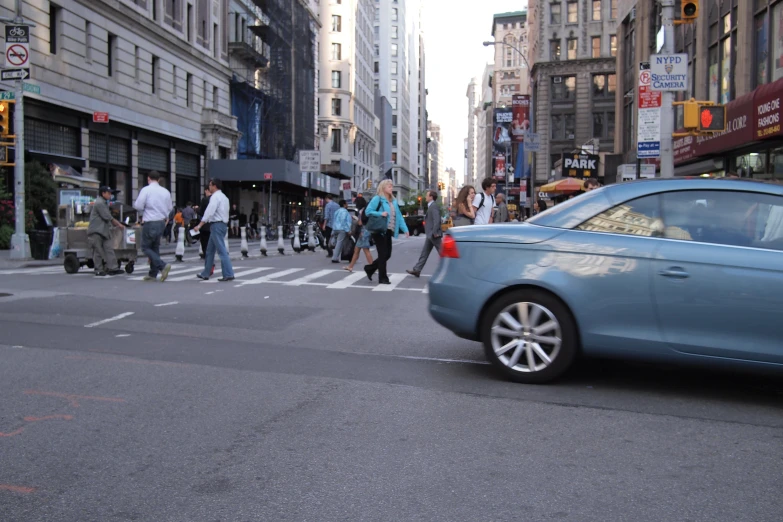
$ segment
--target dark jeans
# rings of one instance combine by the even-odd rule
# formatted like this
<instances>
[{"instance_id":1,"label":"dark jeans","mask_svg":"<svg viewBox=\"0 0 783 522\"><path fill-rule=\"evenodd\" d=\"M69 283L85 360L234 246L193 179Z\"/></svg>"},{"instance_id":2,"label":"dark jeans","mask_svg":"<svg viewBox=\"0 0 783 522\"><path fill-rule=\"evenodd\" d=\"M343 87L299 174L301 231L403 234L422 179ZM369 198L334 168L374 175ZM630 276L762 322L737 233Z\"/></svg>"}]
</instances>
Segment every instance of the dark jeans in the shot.
<instances>
[{"instance_id":1,"label":"dark jeans","mask_svg":"<svg viewBox=\"0 0 783 522\"><path fill-rule=\"evenodd\" d=\"M150 264L149 277L157 277L158 272L162 270L167 264L160 259L159 249L161 238L166 226L164 221L144 222L142 229L142 249L144 253L150 260Z\"/></svg>"},{"instance_id":2,"label":"dark jeans","mask_svg":"<svg viewBox=\"0 0 783 522\"><path fill-rule=\"evenodd\" d=\"M388 281L387 266L387 262L390 258L392 253L392 240L393 234L389 229L385 232L381 233L373 233L372 237L377 249L377 257L369 267L367 270L373 272L378 271L380 281Z\"/></svg>"},{"instance_id":3,"label":"dark jeans","mask_svg":"<svg viewBox=\"0 0 783 522\"><path fill-rule=\"evenodd\" d=\"M208 247L210 236L211 230L209 224L205 224L199 231L200 232L199 236L203 254L205 255Z\"/></svg>"},{"instance_id":4,"label":"dark jeans","mask_svg":"<svg viewBox=\"0 0 783 522\"><path fill-rule=\"evenodd\" d=\"M332 251L329 245L330 239L332 232L332 228L328 226L327 225L324 229L324 231L325 243L327 251L328 252L327 257L331 257L332 255Z\"/></svg>"}]
</instances>

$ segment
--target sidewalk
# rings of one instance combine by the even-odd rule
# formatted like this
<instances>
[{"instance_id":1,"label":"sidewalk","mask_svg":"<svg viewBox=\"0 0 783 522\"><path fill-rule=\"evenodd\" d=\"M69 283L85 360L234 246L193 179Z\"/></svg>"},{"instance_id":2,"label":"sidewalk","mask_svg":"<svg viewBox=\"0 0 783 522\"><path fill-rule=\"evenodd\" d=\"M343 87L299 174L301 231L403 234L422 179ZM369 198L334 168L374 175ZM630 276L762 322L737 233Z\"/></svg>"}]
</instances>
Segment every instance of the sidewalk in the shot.
<instances>
[{"instance_id":1,"label":"sidewalk","mask_svg":"<svg viewBox=\"0 0 783 522\"><path fill-rule=\"evenodd\" d=\"M49 266L63 265L63 256L50 260L10 260L10 250L0 250L0 269L8 269L29 268ZM260 240L248 241L248 258L243 258L241 254L241 240L231 238L229 242L229 253L233 261L251 258L259 258L263 257L260 252ZM176 243L167 244L163 243L160 248L161 257L165 260L175 260ZM184 257L185 261L199 260L199 246L195 245L190 247L186 246ZM277 247L277 240L267 242L267 256L280 256ZM296 254L291 248L290 239L284 242L284 255L291 255ZM306 250L302 255L309 254ZM317 248L316 253L322 251Z\"/></svg>"}]
</instances>

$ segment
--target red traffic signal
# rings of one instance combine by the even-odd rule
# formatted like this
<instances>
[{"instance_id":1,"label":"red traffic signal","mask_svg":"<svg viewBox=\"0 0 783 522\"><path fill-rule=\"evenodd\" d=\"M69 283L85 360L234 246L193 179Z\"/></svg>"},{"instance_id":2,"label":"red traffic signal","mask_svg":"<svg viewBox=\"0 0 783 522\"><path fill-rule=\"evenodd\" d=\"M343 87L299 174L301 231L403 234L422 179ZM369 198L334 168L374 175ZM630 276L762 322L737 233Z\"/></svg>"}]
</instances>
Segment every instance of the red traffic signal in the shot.
<instances>
[{"instance_id":1,"label":"red traffic signal","mask_svg":"<svg viewBox=\"0 0 783 522\"><path fill-rule=\"evenodd\" d=\"M725 106L719 105L703 105L699 107L699 113L698 130L701 132L708 132L713 133L725 131L725 123L726 117L725 110Z\"/></svg>"}]
</instances>

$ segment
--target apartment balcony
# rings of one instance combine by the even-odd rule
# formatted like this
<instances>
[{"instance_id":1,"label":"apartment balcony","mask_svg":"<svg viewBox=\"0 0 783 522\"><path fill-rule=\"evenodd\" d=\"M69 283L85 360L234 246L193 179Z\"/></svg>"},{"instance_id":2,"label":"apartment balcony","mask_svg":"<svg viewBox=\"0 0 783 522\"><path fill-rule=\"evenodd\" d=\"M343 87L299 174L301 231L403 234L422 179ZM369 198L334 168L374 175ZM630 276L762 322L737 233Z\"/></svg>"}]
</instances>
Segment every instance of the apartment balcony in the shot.
<instances>
[{"instance_id":1,"label":"apartment balcony","mask_svg":"<svg viewBox=\"0 0 783 522\"><path fill-rule=\"evenodd\" d=\"M229 53L243 61L251 63L256 67L266 67L269 62L269 52L268 47L262 39L254 34L249 26L243 40L238 41L234 35L228 46Z\"/></svg>"}]
</instances>

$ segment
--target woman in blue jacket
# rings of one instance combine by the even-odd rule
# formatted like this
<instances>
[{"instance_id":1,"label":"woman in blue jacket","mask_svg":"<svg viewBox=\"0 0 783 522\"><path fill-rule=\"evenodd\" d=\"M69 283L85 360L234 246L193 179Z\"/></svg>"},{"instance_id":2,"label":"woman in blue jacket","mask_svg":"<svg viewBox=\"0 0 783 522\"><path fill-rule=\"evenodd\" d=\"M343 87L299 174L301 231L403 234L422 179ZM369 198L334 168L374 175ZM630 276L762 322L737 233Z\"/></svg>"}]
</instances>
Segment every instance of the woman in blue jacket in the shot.
<instances>
[{"instance_id":1,"label":"woman in blue jacket","mask_svg":"<svg viewBox=\"0 0 783 522\"><path fill-rule=\"evenodd\" d=\"M385 218L387 226L384 231L371 233L377 249L377 258L373 263L363 268L371 281L376 269L379 273L379 284L390 284L387 272L387 261L391 258L392 248L392 237L396 238L401 231L408 237L409 232L397 202L393 195L393 185L391 180L386 179L379 183L377 192L365 209L367 217L378 216Z\"/></svg>"}]
</instances>

